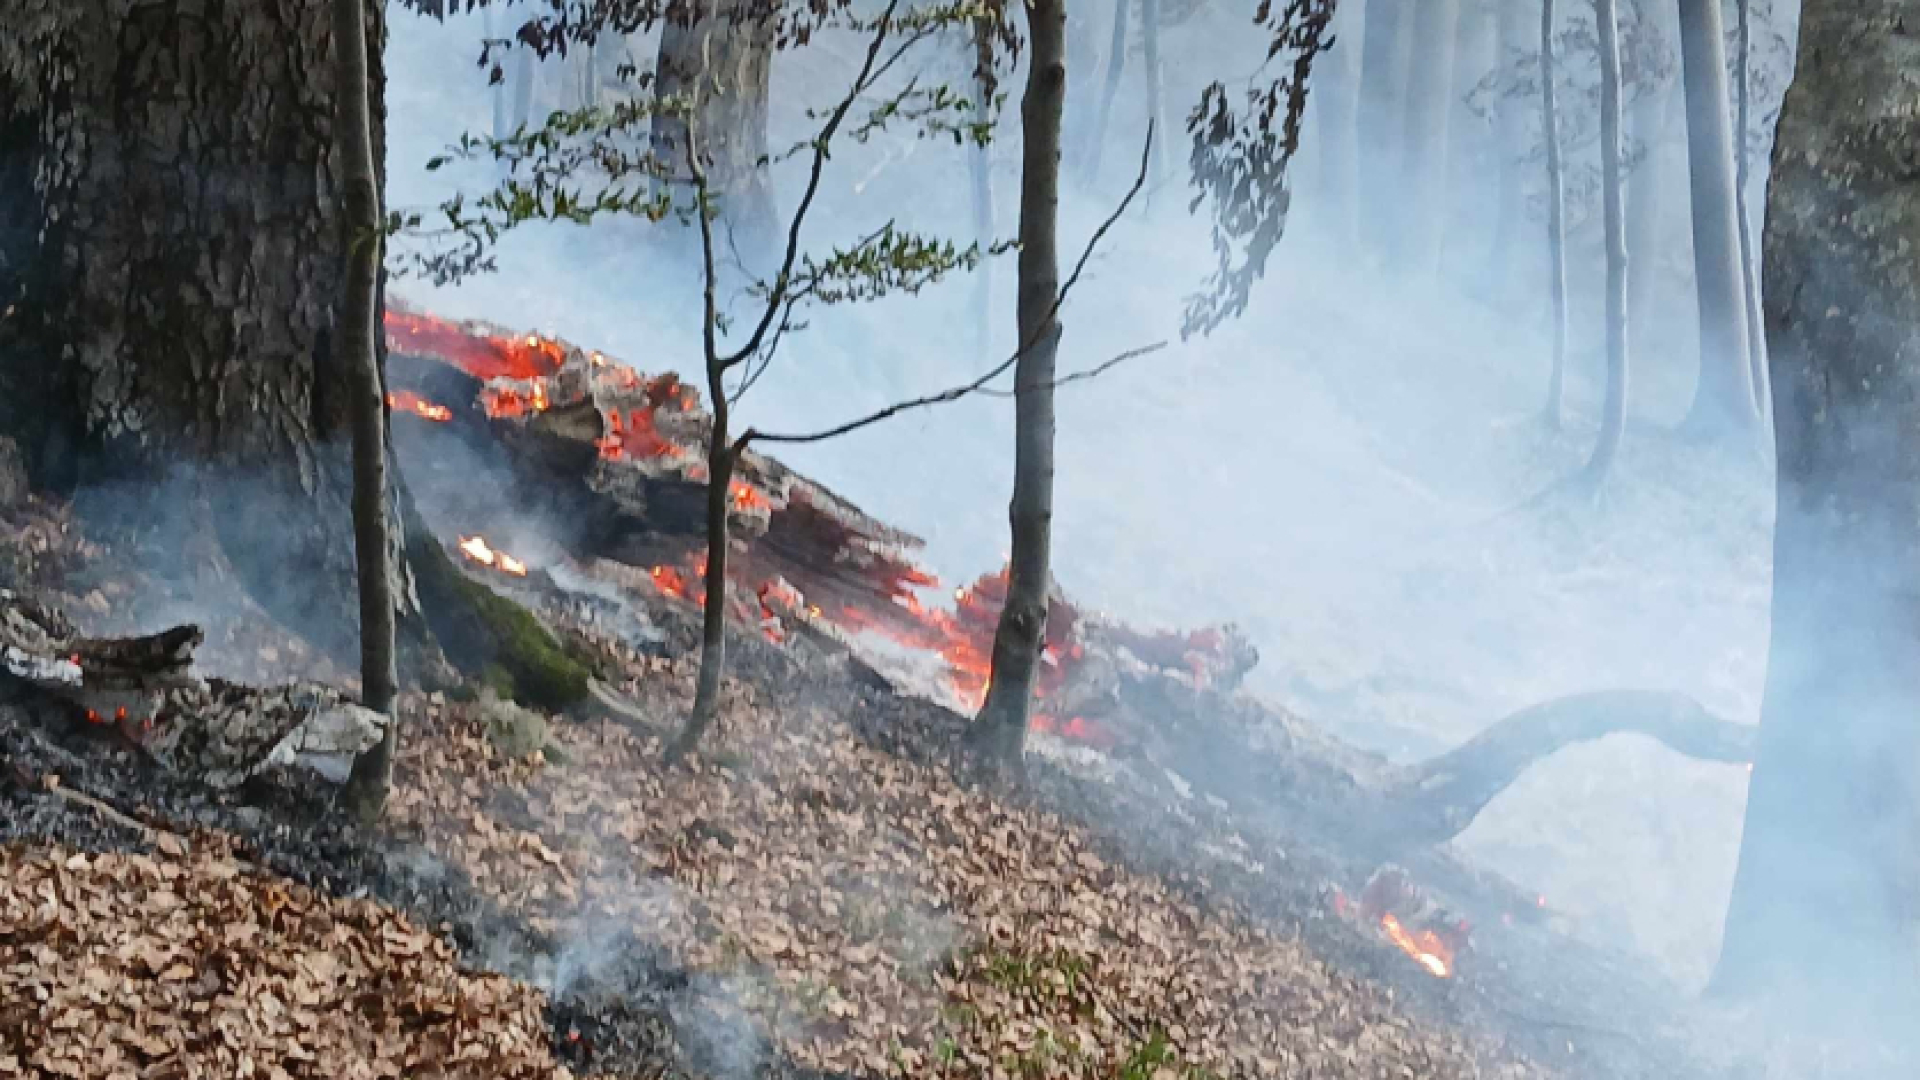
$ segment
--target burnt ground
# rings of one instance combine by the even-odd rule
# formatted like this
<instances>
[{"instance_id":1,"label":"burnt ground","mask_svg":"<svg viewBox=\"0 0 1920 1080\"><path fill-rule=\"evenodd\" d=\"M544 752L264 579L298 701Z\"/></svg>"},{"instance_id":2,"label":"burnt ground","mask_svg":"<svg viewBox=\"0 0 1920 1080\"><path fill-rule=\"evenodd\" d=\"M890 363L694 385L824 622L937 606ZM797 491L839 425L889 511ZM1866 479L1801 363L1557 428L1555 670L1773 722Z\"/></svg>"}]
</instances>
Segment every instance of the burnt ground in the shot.
<instances>
[{"instance_id":1,"label":"burnt ground","mask_svg":"<svg viewBox=\"0 0 1920 1080\"><path fill-rule=\"evenodd\" d=\"M1371 930L1332 913L1331 891L1355 892L1376 868L1279 818L1255 791L1199 792L1146 757L1114 758L1048 742L1033 757L1025 790L986 792L949 783L964 722L950 711L902 694L818 642L778 649L747 637L737 644L729 712L699 765L678 777L657 765L657 734L671 725L685 688L692 613L656 597L644 601L665 640L645 650L601 639L605 672L634 701L634 715L557 717L553 731L564 765L500 761L478 732L472 709L413 695L406 700L401 789L414 794L379 831L356 830L333 811L331 787L303 774L275 774L225 796L163 772L95 729L0 706L0 843L99 851L152 850L152 839L46 790L48 776L155 828L229 836L239 858L329 896L373 898L446 937L466 963L546 988L554 1057L584 1074L811 1076L917 1072L907 1024L873 1060L851 1059L767 1012L762 992L812 955L788 942L764 948L765 920L741 934L754 970L773 973L742 994L734 960L701 952L704 939L731 935L735 866L777 865L791 853L757 850L753 831L805 824L786 805L831 818L829 833L893 819L948 834L913 851L1014 847L993 865L1006 874L1036 873L1030 849L1063 846L1060 862L1039 867L1050 887L1133 894L1132 906L1175 912L1191 939L1137 958L1109 940L1072 1016L1112 1018L1111 1032L1140 1044L1085 1064L1122 1073L1162 1032L1191 1022L1175 988L1175 968L1252 948L1281 950L1280 981L1311 985L1317 1016L1373 1016L1331 1056L1301 1058L1302 1075L1397 1075L1351 1049L1384 1045L1430 1068L1418 1074L1709 1078L1781 1075L1739 1052L1702 1052L1702 1021L1633 959L1571 942L1515 888L1437 851L1407 862L1412 874L1478 928L1452 979L1433 979ZM1005 956L946 944L931 983L985 1014L1010 1003L1011 1028L989 1015L958 1021L968 1034L1006 1035L1038 1012L1032 988L1004 984ZM630 895L636 881L668 883L689 899L661 925L587 916L604 897ZM545 607L553 622L594 640L579 604L549 593ZM751 919L785 911L793 938L813 915L777 898L768 910L740 900ZM857 1048L866 1031L853 1020L828 1027ZM915 820L911 815L929 799L958 807ZM609 864L609 849L644 854L632 867ZM906 997L934 991L911 980L886 992ZM1017 1057L1014 1071L1065 1067ZM538 877L548 872L568 895L550 896ZM791 893L811 881L800 873L779 883ZM948 899L932 904L970 931ZM968 1069L965 1058L941 1058L941 1071ZM1094 866L1097 882L1060 881L1068 877ZM945 1032L946 1012L915 1032ZM1306 992L1278 999L1311 1012ZM979 900L989 942L994 908ZM624 874L615 890L596 881Z\"/></svg>"}]
</instances>

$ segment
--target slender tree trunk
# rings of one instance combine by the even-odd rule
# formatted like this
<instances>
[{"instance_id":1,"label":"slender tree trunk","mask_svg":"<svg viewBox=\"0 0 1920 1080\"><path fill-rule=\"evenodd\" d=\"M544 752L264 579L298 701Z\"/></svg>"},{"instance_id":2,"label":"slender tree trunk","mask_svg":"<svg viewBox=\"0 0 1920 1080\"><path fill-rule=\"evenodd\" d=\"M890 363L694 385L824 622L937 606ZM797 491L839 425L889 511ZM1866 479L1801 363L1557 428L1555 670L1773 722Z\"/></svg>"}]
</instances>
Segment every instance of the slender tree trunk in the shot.
<instances>
[{"instance_id":1,"label":"slender tree trunk","mask_svg":"<svg viewBox=\"0 0 1920 1080\"><path fill-rule=\"evenodd\" d=\"M1539 50L1542 93L1542 119L1547 179L1548 269L1552 314L1551 369L1545 411L1546 422L1557 429L1562 422L1568 329L1568 306L1566 285L1564 187L1556 98L1553 41L1556 17L1554 0L1542 0Z\"/></svg>"},{"instance_id":2,"label":"slender tree trunk","mask_svg":"<svg viewBox=\"0 0 1920 1080\"><path fill-rule=\"evenodd\" d=\"M1012 551L1008 592L995 634L987 699L975 723L975 737L987 761L1004 770L1019 771L1048 609L1054 462L1054 378L1061 327L1056 316L1059 279L1057 252L1058 179L1065 80L1064 49L1065 7L1063 0L1029 0L1031 66L1023 106L1022 187L1019 232L1018 334L1022 348L1016 367L1016 448L1014 490L1010 506Z\"/></svg>"},{"instance_id":3,"label":"slender tree trunk","mask_svg":"<svg viewBox=\"0 0 1920 1080\"><path fill-rule=\"evenodd\" d=\"M1735 190L1743 290L1746 302L1751 379L1756 412L1764 419L1767 409L1768 389L1766 336L1763 327L1758 262L1754 248L1748 194L1750 189L1751 79L1749 68L1751 57L1751 0L1737 0L1736 58L1734 65L1736 108L1735 138L1736 170Z\"/></svg>"},{"instance_id":4,"label":"slender tree trunk","mask_svg":"<svg viewBox=\"0 0 1920 1080\"><path fill-rule=\"evenodd\" d=\"M1504 293L1512 279L1512 268L1515 261L1515 241L1527 219L1521 164L1527 153L1527 128L1524 111L1517 102L1503 98L1495 100L1494 138L1496 150L1493 201L1493 226L1484 278L1496 293ZM1502 2L1497 9L1496 67L1505 70L1534 34L1527 8L1518 2ZM1541 40L1543 70L1550 70L1551 60L1545 53L1546 39Z\"/></svg>"},{"instance_id":5,"label":"slender tree trunk","mask_svg":"<svg viewBox=\"0 0 1920 1080\"><path fill-rule=\"evenodd\" d=\"M1163 121L1163 71L1160 55L1160 0L1140 0L1145 73L1146 121L1156 133L1168 130ZM1166 175L1163 146L1167 140L1156 138L1149 149L1151 155L1149 179L1144 195L1149 208L1159 180Z\"/></svg>"},{"instance_id":6,"label":"slender tree trunk","mask_svg":"<svg viewBox=\"0 0 1920 1080\"><path fill-rule=\"evenodd\" d=\"M1700 372L1693 404L1686 422L1690 430L1709 435L1731 430L1750 431L1758 427L1750 371L1744 270L1741 261L1723 29L1719 0L1680 0L1680 28L1683 80L1687 101L1688 143L1696 286L1700 329Z\"/></svg>"},{"instance_id":7,"label":"slender tree trunk","mask_svg":"<svg viewBox=\"0 0 1920 1080\"><path fill-rule=\"evenodd\" d=\"M375 327L381 253L380 205L371 128L363 0L334 0L333 46L337 68L336 149L343 174L345 289L335 317L336 364L347 378L350 400L353 464L352 510L359 593L362 702L369 709L389 716L383 739L354 764L348 796L364 819L376 818L384 807L390 787L398 731L391 714L397 687L395 652L395 606L392 529L388 518L385 407L378 353L379 337Z\"/></svg>"},{"instance_id":8,"label":"slender tree trunk","mask_svg":"<svg viewBox=\"0 0 1920 1080\"><path fill-rule=\"evenodd\" d=\"M1459 0L1419 0L1415 22L1415 58L1406 104L1407 182L1412 186L1403 211L1406 226L1405 265L1420 275L1437 274L1448 205L1447 196L1449 131L1453 102L1452 88L1460 10Z\"/></svg>"},{"instance_id":9,"label":"slender tree trunk","mask_svg":"<svg viewBox=\"0 0 1920 1080\"><path fill-rule=\"evenodd\" d=\"M515 62L513 80L514 97L513 124L515 130L524 129L531 121L536 77L535 58L532 48L517 44L515 48Z\"/></svg>"},{"instance_id":10,"label":"slender tree trunk","mask_svg":"<svg viewBox=\"0 0 1920 1080\"><path fill-rule=\"evenodd\" d=\"M1628 257L1625 242L1621 149L1620 61L1615 0L1597 0L1595 7L1599 44L1603 217L1606 258L1605 327L1607 362L1606 388L1599 441L1579 481L1582 488L1597 493L1607 477L1623 437L1628 389Z\"/></svg>"},{"instance_id":11,"label":"slender tree trunk","mask_svg":"<svg viewBox=\"0 0 1920 1080\"><path fill-rule=\"evenodd\" d=\"M709 439L706 508L707 545L701 649L694 704L682 732L668 751L669 761L678 761L694 749L717 716L721 684L726 665L727 571L730 538L728 501L734 462L722 369L710 362L707 383L712 405L713 424Z\"/></svg>"},{"instance_id":12,"label":"slender tree trunk","mask_svg":"<svg viewBox=\"0 0 1920 1080\"><path fill-rule=\"evenodd\" d=\"M1907 28L1920 26L1920 0L1806 0L1802 11L1797 69L1779 120L1763 237L1766 311L1778 457L1772 633L1756 760L1715 989L1728 995L1787 998L1799 1015L1828 1020L1864 1013L1911 1028L1920 944L1915 897L1920 883L1920 663L1920 386L1920 360L1912 327L1920 302L1920 177L1911 166L1920 150L1913 109L1920 85Z\"/></svg>"},{"instance_id":13,"label":"slender tree trunk","mask_svg":"<svg viewBox=\"0 0 1920 1080\"><path fill-rule=\"evenodd\" d=\"M1114 0L1112 22L1112 35L1107 57L1105 83L1095 121L1084 158L1086 165L1085 180L1090 183L1098 179L1113 105L1123 79L1128 43L1128 24L1130 8L1133 0Z\"/></svg>"},{"instance_id":14,"label":"slender tree trunk","mask_svg":"<svg viewBox=\"0 0 1920 1080\"><path fill-rule=\"evenodd\" d=\"M669 20L662 31L656 65L655 92L660 102L686 96L691 112L664 111L655 117L652 128L653 151L664 164L673 183L684 183L687 122L698 122L708 162L708 182L724 225L732 235L733 245L756 262L778 244L779 227L767 164L770 73L775 42L771 16L748 0L708 0L696 20Z\"/></svg>"},{"instance_id":15,"label":"slender tree trunk","mask_svg":"<svg viewBox=\"0 0 1920 1080\"><path fill-rule=\"evenodd\" d=\"M504 62L501 82L490 85L489 93L492 110L492 125L495 139L504 139L511 133L508 124L508 103L506 94L508 82L504 75ZM488 43L498 39L496 7L490 6L483 9L484 27L483 33Z\"/></svg>"},{"instance_id":16,"label":"slender tree trunk","mask_svg":"<svg viewBox=\"0 0 1920 1080\"><path fill-rule=\"evenodd\" d=\"M1674 84L1663 80L1654 86L1643 80L1629 109L1627 135L1642 155L1627 179L1627 250L1635 268L1630 285L1630 347L1636 356L1668 351L1659 347L1655 302L1660 280L1656 271L1661 250L1672 243L1669 228L1670 211L1668 194L1674 174L1673 129L1684 124L1682 96ZM1677 0L1644 0L1641 6L1643 32L1658 41L1663 61L1677 34Z\"/></svg>"},{"instance_id":17,"label":"slender tree trunk","mask_svg":"<svg viewBox=\"0 0 1920 1080\"><path fill-rule=\"evenodd\" d=\"M1391 260L1398 252L1402 218L1397 209L1407 195L1404 173L1407 166L1405 122L1410 73L1414 54L1414 0L1369 0L1367 7L1367 32L1363 46L1360 130L1364 205L1362 215L1377 256Z\"/></svg>"},{"instance_id":18,"label":"slender tree trunk","mask_svg":"<svg viewBox=\"0 0 1920 1080\"><path fill-rule=\"evenodd\" d=\"M983 254L989 252L994 242L995 215L993 200L990 148L986 142L972 141L968 148L974 237ZM975 18L973 25L973 46L975 58L975 122L983 127L989 122L996 85L993 49L994 24L987 18ZM984 357L992 351L992 330L993 258L984 256L976 272L974 287L976 350Z\"/></svg>"},{"instance_id":19,"label":"slender tree trunk","mask_svg":"<svg viewBox=\"0 0 1920 1080\"><path fill-rule=\"evenodd\" d=\"M1317 62L1310 99L1320 168L1319 217L1331 238L1339 242L1350 242L1357 238L1358 136L1357 130L1360 90L1358 59L1365 31L1364 6L1356 0L1350 0L1336 9L1333 45Z\"/></svg>"}]
</instances>

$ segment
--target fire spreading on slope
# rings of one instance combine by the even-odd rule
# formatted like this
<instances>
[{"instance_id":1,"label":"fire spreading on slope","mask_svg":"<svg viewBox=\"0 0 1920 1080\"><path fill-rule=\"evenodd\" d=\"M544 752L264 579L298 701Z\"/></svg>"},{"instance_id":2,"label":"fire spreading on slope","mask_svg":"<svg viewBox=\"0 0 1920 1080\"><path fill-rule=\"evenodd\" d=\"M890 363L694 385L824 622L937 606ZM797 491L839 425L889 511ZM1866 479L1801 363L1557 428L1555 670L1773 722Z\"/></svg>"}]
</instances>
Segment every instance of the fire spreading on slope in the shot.
<instances>
[{"instance_id":1,"label":"fire spreading on slope","mask_svg":"<svg viewBox=\"0 0 1920 1080\"><path fill-rule=\"evenodd\" d=\"M867 635L939 657L946 670L944 688L958 707L977 710L987 695L992 642L1008 586L1004 568L950 592L952 607L922 599L949 593L939 580L900 551L882 549L844 523L835 498L794 477L777 464L749 453L729 487L729 507L746 549L728 563L733 616L780 644L797 625L817 629L853 642ZM576 410L591 402L599 433L591 442L602 468L630 468L642 475L704 485L706 418L698 391L671 373L647 376L596 351L586 351L537 334L514 334L481 324L448 321L395 306L387 314L388 346L396 354L439 360L478 381L477 414L493 422L524 423L551 411ZM1050 707L1086 660L1088 620L1055 590L1050 607L1032 729L1105 750L1117 739L1099 717ZM1233 644L1217 629L1188 634L1127 632L1102 623L1103 638L1117 638L1135 660L1181 673L1199 685L1233 668ZM705 554L696 549L678 560L641 566L659 593L697 605L705 602ZM857 564L863 588L853 594L837 587L830 574L795 567L791 552L802 536L837 546L843 563ZM479 536L462 536L458 549L469 561L498 572L524 576L526 566ZM396 413L444 422L454 410L401 390L389 399Z\"/></svg>"}]
</instances>

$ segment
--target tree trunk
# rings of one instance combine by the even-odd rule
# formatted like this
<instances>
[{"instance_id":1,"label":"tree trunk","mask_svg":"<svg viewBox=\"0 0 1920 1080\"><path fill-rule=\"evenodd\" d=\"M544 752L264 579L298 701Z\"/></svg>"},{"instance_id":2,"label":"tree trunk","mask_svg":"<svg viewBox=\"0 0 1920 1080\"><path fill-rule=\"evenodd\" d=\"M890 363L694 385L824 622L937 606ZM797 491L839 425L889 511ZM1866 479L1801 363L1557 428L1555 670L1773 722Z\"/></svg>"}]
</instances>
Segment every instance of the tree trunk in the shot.
<instances>
[{"instance_id":1,"label":"tree trunk","mask_svg":"<svg viewBox=\"0 0 1920 1080\"><path fill-rule=\"evenodd\" d=\"M330 0L254 3L128 4L115 0L0 0L0 26L33 28L0 44L0 108L32 124L24 153L33 163L39 232L22 259L15 317L0 324L0 430L19 438L36 483L57 488L125 481L177 525L211 532L251 594L285 624L339 657L356 653L349 436L357 385L334 348L335 310L346 290L345 177L334 144L337 71L317 58L330 55ZM366 13L373 100L378 101L383 14L374 4ZM178 571L180 549L149 535L143 547L157 573ZM116 509L117 525L141 529L168 524ZM376 109L370 123L376 161L383 148L383 115Z\"/></svg>"},{"instance_id":2,"label":"tree trunk","mask_svg":"<svg viewBox=\"0 0 1920 1080\"><path fill-rule=\"evenodd\" d=\"M744 0L706 0L699 15L690 21L668 20L661 33L656 70L656 99L663 102L685 95L686 109L659 113L652 122L653 151L667 169L669 183L679 185L686 182L687 123L691 118L700 129L711 193L735 246L749 257L749 266L775 248L780 234L767 165L769 86L775 27L763 8Z\"/></svg>"},{"instance_id":3,"label":"tree trunk","mask_svg":"<svg viewBox=\"0 0 1920 1080\"><path fill-rule=\"evenodd\" d=\"M1037 668L1044 637L1049 595L1055 425L1053 381L1061 327L1057 317L1059 278L1057 253L1058 179L1065 80L1064 49L1065 7L1063 0L1030 0L1030 78L1022 105L1023 131L1022 184L1019 232L1018 332L1021 349L1016 367L1016 449L1014 490L1010 506L1012 550L1008 591L994 637L987 699L975 723L976 741L993 767L1019 771Z\"/></svg>"},{"instance_id":4,"label":"tree trunk","mask_svg":"<svg viewBox=\"0 0 1920 1080\"><path fill-rule=\"evenodd\" d=\"M1159 50L1161 14L1159 0L1140 0L1145 74L1146 120L1156 134L1167 130L1163 117L1163 71ZM1144 194L1148 206L1152 206L1153 194L1159 180L1166 175L1163 147L1168 140L1156 137L1149 149L1150 156L1149 177Z\"/></svg>"},{"instance_id":5,"label":"tree trunk","mask_svg":"<svg viewBox=\"0 0 1920 1080\"><path fill-rule=\"evenodd\" d=\"M1627 179L1627 249L1636 269L1630 285L1629 306L1631 313L1630 348L1638 355L1665 351L1654 321L1660 250L1673 240L1667 230L1670 217L1667 194L1673 177L1673 156L1669 137L1676 122L1683 120L1681 95L1673 84L1664 81L1656 85L1641 84L1630 108L1626 132L1642 155ZM1650 0L1642 5L1642 31L1658 38L1662 54L1677 35L1675 0Z\"/></svg>"},{"instance_id":6,"label":"tree trunk","mask_svg":"<svg viewBox=\"0 0 1920 1080\"><path fill-rule=\"evenodd\" d=\"M1448 150L1456 47L1460 17L1460 0L1419 0L1415 25L1417 47L1406 104L1407 182L1412 186L1404 205L1406 231L1405 264L1421 276L1438 273L1447 209Z\"/></svg>"},{"instance_id":7,"label":"tree trunk","mask_svg":"<svg viewBox=\"0 0 1920 1080\"><path fill-rule=\"evenodd\" d=\"M1623 437L1628 389L1628 256L1625 245L1620 126L1620 61L1615 0L1596 0L1600 73L1601 137L1604 241L1606 254L1605 331L1607 362L1606 389L1599 437L1594 451L1579 480L1581 488L1597 493L1607 477Z\"/></svg>"},{"instance_id":8,"label":"tree trunk","mask_svg":"<svg viewBox=\"0 0 1920 1080\"><path fill-rule=\"evenodd\" d=\"M1772 633L1759 743L1716 988L1731 995L1786 995L1837 1014L1865 1008L1911 1019L1915 998L1917 854L1920 850L1915 762L1920 762L1920 578L1920 353L1914 348L1913 312L1920 307L1920 179L1911 166L1920 150L1912 103L1920 94L1908 29L1920 24L1920 0L1807 0L1803 8L1797 69L1779 120L1764 235L1766 317L1778 457Z\"/></svg>"},{"instance_id":9,"label":"tree trunk","mask_svg":"<svg viewBox=\"0 0 1920 1080\"><path fill-rule=\"evenodd\" d=\"M1539 49L1542 92L1542 119L1547 181L1548 268L1552 316L1551 366L1545 413L1549 425L1557 429L1562 422L1568 327L1564 224L1564 187L1556 101L1553 39L1556 17L1554 0L1542 0Z\"/></svg>"},{"instance_id":10,"label":"tree trunk","mask_svg":"<svg viewBox=\"0 0 1920 1080\"><path fill-rule=\"evenodd\" d=\"M1105 83L1095 121L1084 157L1086 167L1084 179L1090 183L1098 179L1113 105L1123 78L1128 44L1128 21L1132 0L1113 0L1112 34L1107 58Z\"/></svg>"},{"instance_id":11,"label":"tree trunk","mask_svg":"<svg viewBox=\"0 0 1920 1080\"><path fill-rule=\"evenodd\" d=\"M1680 29L1683 81L1687 104L1688 152L1700 342L1700 375L1686 426L1702 434L1753 430L1758 426L1751 382L1744 281L1740 252L1723 28L1719 0L1680 0Z\"/></svg>"},{"instance_id":12,"label":"tree trunk","mask_svg":"<svg viewBox=\"0 0 1920 1080\"><path fill-rule=\"evenodd\" d=\"M335 149L344 176L343 246L347 262L344 295L337 310L335 332L336 364L348 381L353 463L352 509L359 598L362 703L370 710L390 717L397 688L392 534L388 518L385 407L378 350L381 337L376 328L382 246L378 182L372 140L363 0L334 0L333 46L337 71ZM355 762L348 795L364 819L376 818L386 803L397 740L396 725L389 720L379 743Z\"/></svg>"},{"instance_id":13,"label":"tree trunk","mask_svg":"<svg viewBox=\"0 0 1920 1080\"><path fill-rule=\"evenodd\" d=\"M1746 303L1751 380L1756 413L1764 419L1767 410L1768 384L1766 361L1766 338L1763 326L1756 254L1754 250L1748 195L1750 188L1750 153L1752 84L1749 68L1751 57L1751 0L1737 0L1736 58L1734 65L1736 106L1735 138L1736 170L1735 190L1743 290Z\"/></svg>"},{"instance_id":14,"label":"tree trunk","mask_svg":"<svg viewBox=\"0 0 1920 1080\"><path fill-rule=\"evenodd\" d=\"M1357 126L1361 88L1358 65L1365 28L1363 5L1351 0L1336 9L1333 44L1315 65L1325 65L1313 79L1313 91L1310 97L1320 175L1318 214L1329 236L1339 243L1351 243L1357 236L1357 208L1359 177Z\"/></svg>"},{"instance_id":15,"label":"tree trunk","mask_svg":"<svg viewBox=\"0 0 1920 1080\"><path fill-rule=\"evenodd\" d=\"M984 257L977 268L974 289L976 350L984 359L992 350L992 327L993 259L988 255L994 242L995 218L992 185L990 147L987 142L975 140L968 147L974 237ZM975 122L983 126L989 122L996 85L993 48L994 22L983 17L973 21L973 46L975 57Z\"/></svg>"},{"instance_id":16,"label":"tree trunk","mask_svg":"<svg viewBox=\"0 0 1920 1080\"><path fill-rule=\"evenodd\" d=\"M669 750L668 761L678 761L695 748L717 716L722 679L726 665L727 569L730 542L728 506L735 456L730 441L728 406L725 395L724 372L711 363L707 389L713 401L713 426L709 437L706 503L707 554L705 571L701 652L694 701L687 723Z\"/></svg>"},{"instance_id":17,"label":"tree trunk","mask_svg":"<svg viewBox=\"0 0 1920 1080\"><path fill-rule=\"evenodd\" d=\"M1516 237L1524 226L1527 215L1521 164L1528 155L1526 115L1517 102L1501 97L1494 102L1495 173L1492 210L1494 219L1484 278L1495 293L1504 293L1512 278ZM1497 8L1496 68L1504 70L1534 34L1525 5L1504 1ZM1550 68L1551 61L1546 55L1543 37L1543 71Z\"/></svg>"},{"instance_id":18,"label":"tree trunk","mask_svg":"<svg viewBox=\"0 0 1920 1080\"><path fill-rule=\"evenodd\" d=\"M1406 164L1404 125L1409 73L1414 52L1414 10L1411 0L1368 0L1366 17L1367 31L1363 47L1359 134L1362 148L1363 216L1372 243L1379 257L1391 259L1398 249L1397 235L1400 222L1394 208L1405 195L1403 174Z\"/></svg>"}]
</instances>

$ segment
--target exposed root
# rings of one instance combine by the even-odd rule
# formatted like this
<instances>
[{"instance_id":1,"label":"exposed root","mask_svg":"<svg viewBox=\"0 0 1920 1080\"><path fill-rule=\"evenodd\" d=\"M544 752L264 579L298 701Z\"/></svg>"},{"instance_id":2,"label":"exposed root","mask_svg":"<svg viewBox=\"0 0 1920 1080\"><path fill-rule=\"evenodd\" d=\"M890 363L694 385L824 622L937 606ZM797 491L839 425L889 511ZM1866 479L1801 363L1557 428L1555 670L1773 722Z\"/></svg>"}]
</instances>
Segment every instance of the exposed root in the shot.
<instances>
[{"instance_id":1,"label":"exposed root","mask_svg":"<svg viewBox=\"0 0 1920 1080\"><path fill-rule=\"evenodd\" d=\"M1574 695L1530 706L1504 718L1458 748L1411 769L1388 790L1386 811L1399 829L1409 830L1423 843L1443 843L1466 829L1486 806L1534 763L1568 746L1616 734L1639 734L1654 738L1679 753L1704 760L1737 764L1753 760L1756 729L1719 719L1689 696L1657 691L1615 690Z\"/></svg>"}]
</instances>

